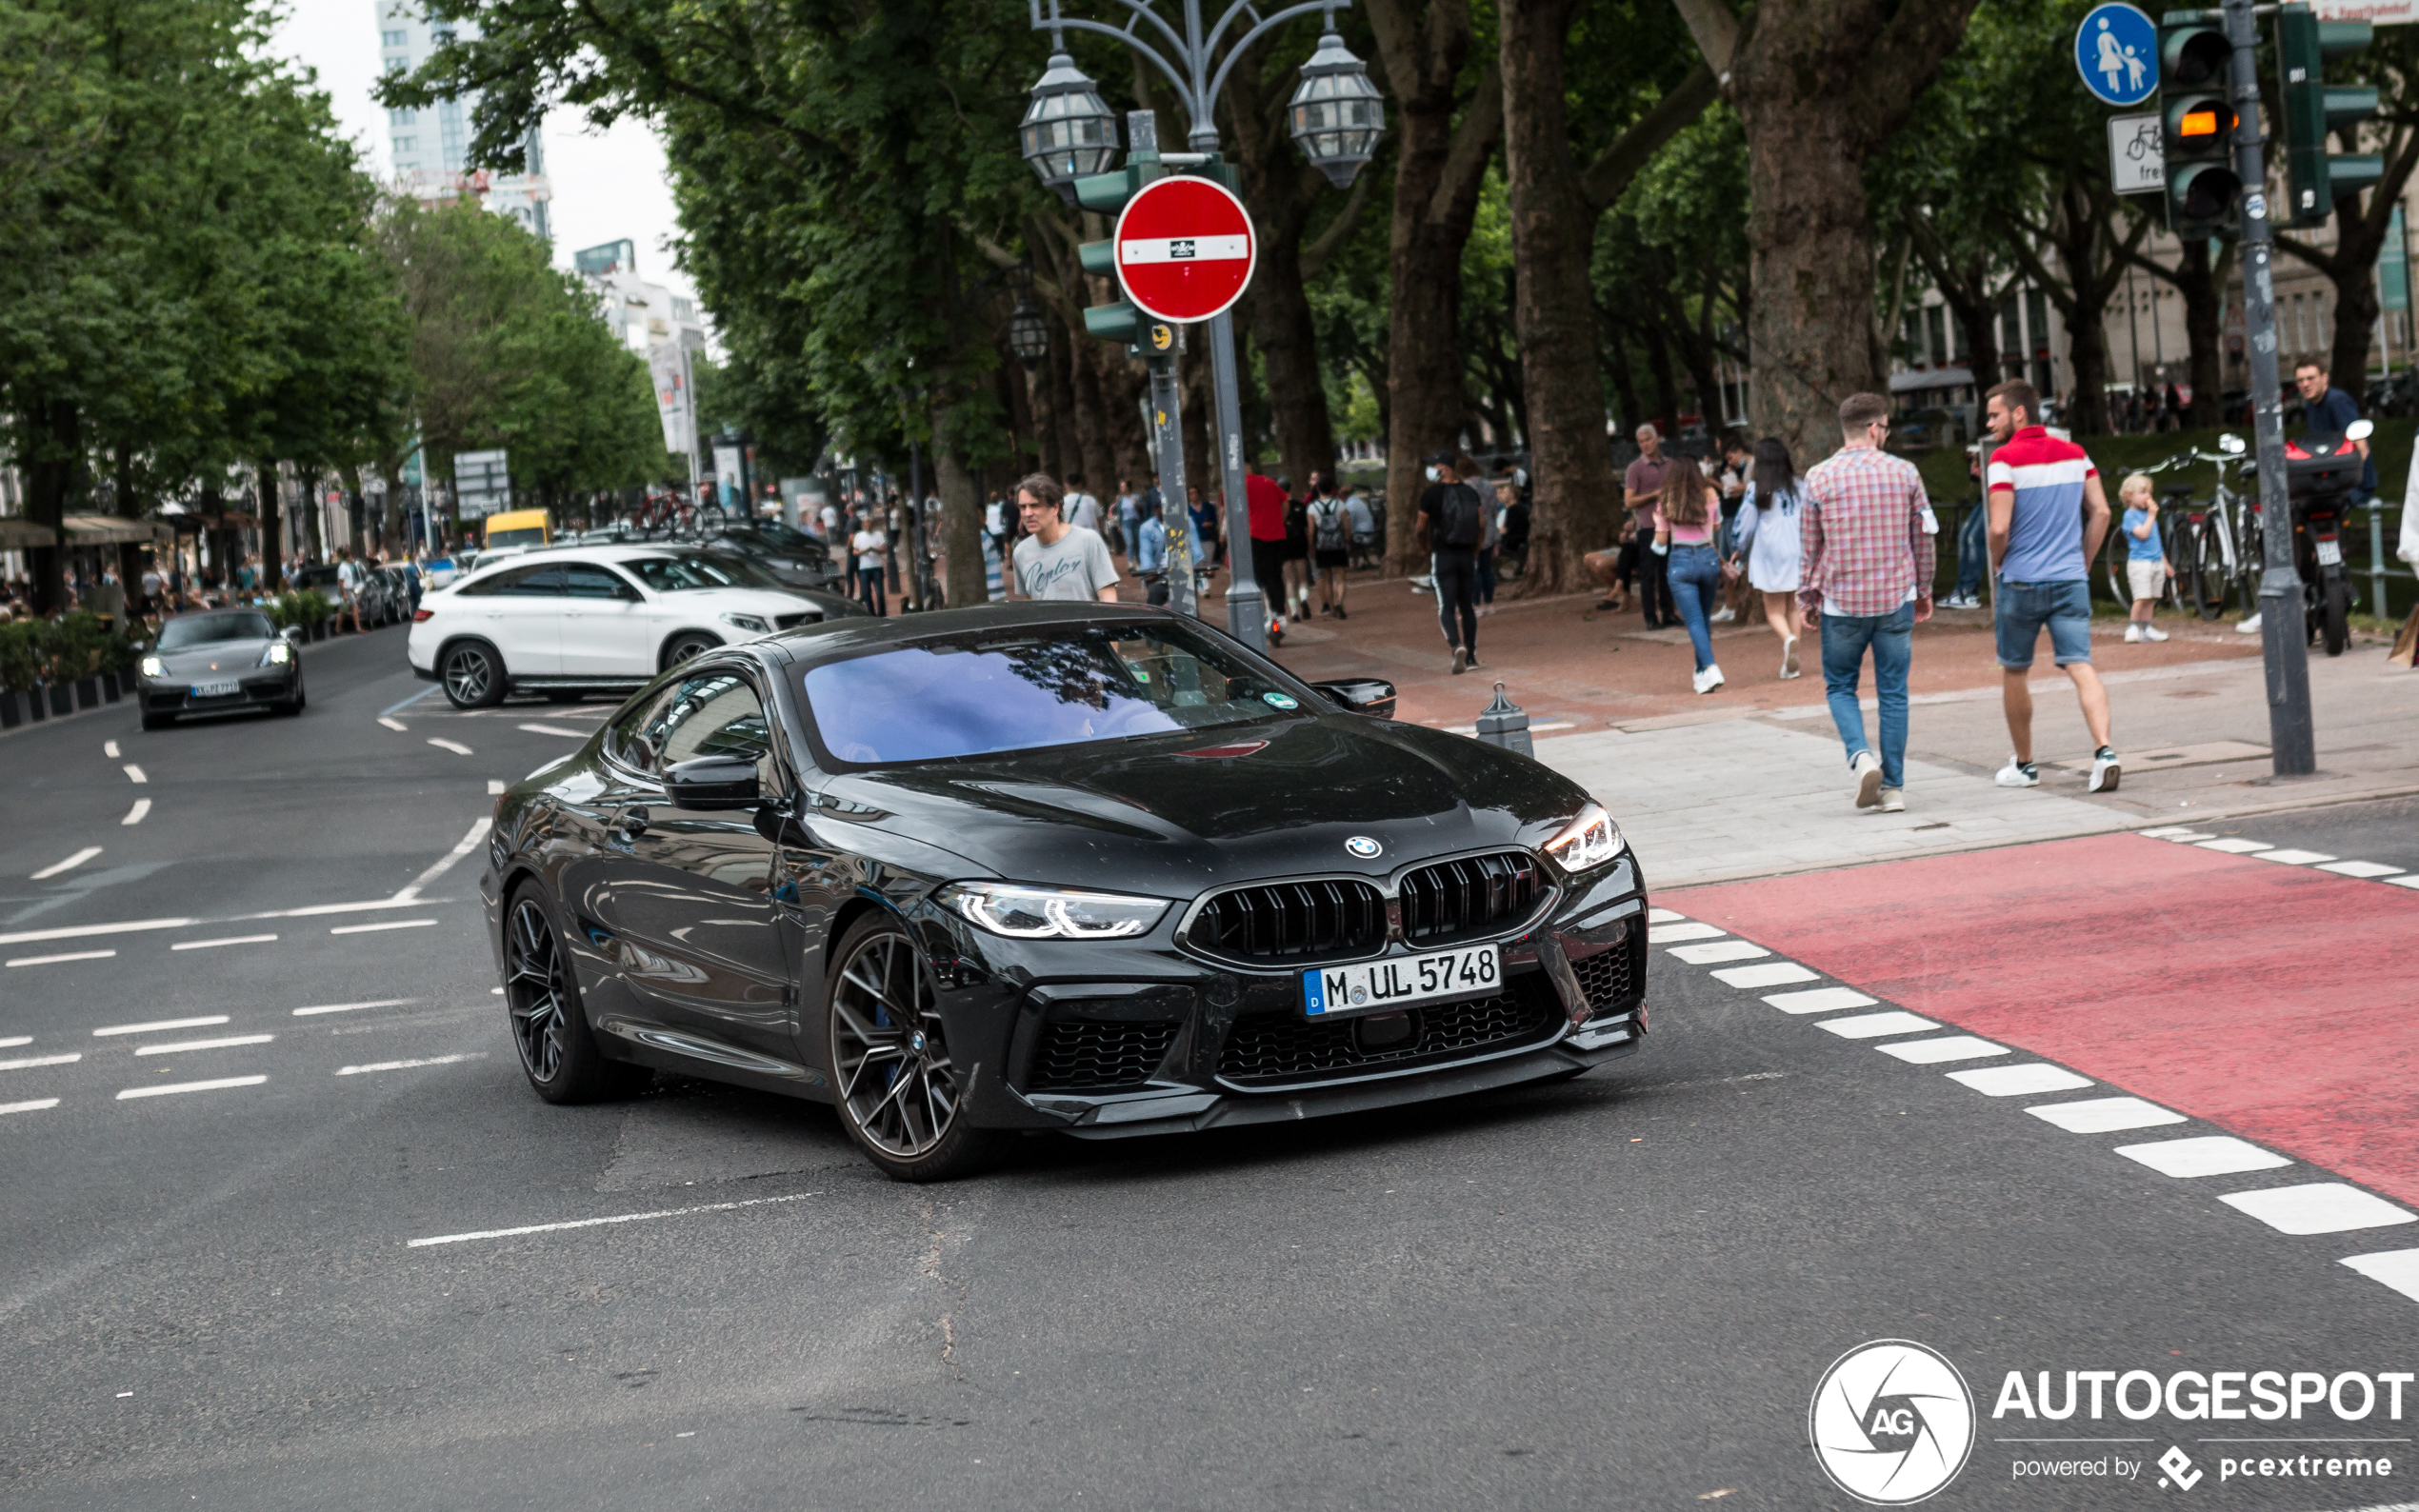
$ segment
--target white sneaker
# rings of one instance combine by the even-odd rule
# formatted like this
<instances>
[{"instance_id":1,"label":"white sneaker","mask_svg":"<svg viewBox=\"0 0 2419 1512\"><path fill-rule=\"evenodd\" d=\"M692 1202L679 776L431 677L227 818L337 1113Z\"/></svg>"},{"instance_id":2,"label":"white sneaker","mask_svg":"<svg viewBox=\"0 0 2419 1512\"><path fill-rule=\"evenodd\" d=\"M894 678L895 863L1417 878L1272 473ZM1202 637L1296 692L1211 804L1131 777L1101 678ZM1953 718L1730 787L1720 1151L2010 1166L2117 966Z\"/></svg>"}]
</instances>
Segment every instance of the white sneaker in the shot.
<instances>
[{"instance_id":1,"label":"white sneaker","mask_svg":"<svg viewBox=\"0 0 2419 1512\"><path fill-rule=\"evenodd\" d=\"M2122 770L2120 759L2112 747L2102 747L2095 755L2088 783L2088 790L2096 793L2117 791L2120 783Z\"/></svg>"},{"instance_id":2,"label":"white sneaker","mask_svg":"<svg viewBox=\"0 0 2419 1512\"><path fill-rule=\"evenodd\" d=\"M1785 638L1784 652L1780 675L1783 680L1796 679L1801 675L1798 659L1798 637L1790 636Z\"/></svg>"},{"instance_id":3,"label":"white sneaker","mask_svg":"<svg viewBox=\"0 0 2419 1512\"><path fill-rule=\"evenodd\" d=\"M1877 757L1869 749L1858 752L1850 762L1851 771L1857 782L1855 804L1858 808L1872 808L1879 803L1882 789L1882 768Z\"/></svg>"},{"instance_id":4,"label":"white sneaker","mask_svg":"<svg viewBox=\"0 0 2419 1512\"><path fill-rule=\"evenodd\" d=\"M1879 811L1886 813L1897 813L1906 811L1903 788L1886 786L1880 789L1878 806Z\"/></svg>"},{"instance_id":5,"label":"white sneaker","mask_svg":"<svg viewBox=\"0 0 2419 1512\"><path fill-rule=\"evenodd\" d=\"M2143 627L2138 622L2129 622L2123 640L2129 644L2138 644L2144 640Z\"/></svg>"},{"instance_id":6,"label":"white sneaker","mask_svg":"<svg viewBox=\"0 0 2419 1512\"><path fill-rule=\"evenodd\" d=\"M1733 622L1736 617L1734 611L1726 605L1714 612L1709 618L1709 624L1722 624Z\"/></svg>"},{"instance_id":7,"label":"white sneaker","mask_svg":"<svg viewBox=\"0 0 2419 1512\"><path fill-rule=\"evenodd\" d=\"M2141 626L2141 639L2146 642L2162 643L2169 639L2169 634L2149 624Z\"/></svg>"},{"instance_id":8,"label":"white sneaker","mask_svg":"<svg viewBox=\"0 0 2419 1512\"><path fill-rule=\"evenodd\" d=\"M2256 612L2234 627L2239 633L2248 634L2255 634L2260 632L2262 626L2262 614Z\"/></svg>"},{"instance_id":9,"label":"white sneaker","mask_svg":"<svg viewBox=\"0 0 2419 1512\"><path fill-rule=\"evenodd\" d=\"M2018 788L2037 787L2040 781L2037 768L2033 764L2020 762L2011 754L2008 765L1997 772L1995 779L1997 785L2004 787Z\"/></svg>"},{"instance_id":10,"label":"white sneaker","mask_svg":"<svg viewBox=\"0 0 2419 1512\"><path fill-rule=\"evenodd\" d=\"M1710 665L1693 674L1693 689L1698 694L1709 693L1723 686L1723 678L1718 665Z\"/></svg>"}]
</instances>

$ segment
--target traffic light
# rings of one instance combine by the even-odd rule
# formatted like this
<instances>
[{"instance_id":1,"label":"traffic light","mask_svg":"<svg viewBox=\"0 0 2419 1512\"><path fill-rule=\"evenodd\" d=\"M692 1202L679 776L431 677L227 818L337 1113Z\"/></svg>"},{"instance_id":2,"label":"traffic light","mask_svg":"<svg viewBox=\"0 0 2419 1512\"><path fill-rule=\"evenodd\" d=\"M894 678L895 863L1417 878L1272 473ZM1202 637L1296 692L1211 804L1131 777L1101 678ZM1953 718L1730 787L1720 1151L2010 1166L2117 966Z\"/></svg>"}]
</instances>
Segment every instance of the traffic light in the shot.
<instances>
[{"instance_id":1,"label":"traffic light","mask_svg":"<svg viewBox=\"0 0 2419 1512\"><path fill-rule=\"evenodd\" d=\"M2161 113L2167 204L2170 229L2179 238L2237 235L2240 229L2238 206L2242 185L2232 161L2236 115L2229 97L2232 48L2214 11L2178 12L2192 19L2161 24Z\"/></svg>"},{"instance_id":2,"label":"traffic light","mask_svg":"<svg viewBox=\"0 0 2419 1512\"><path fill-rule=\"evenodd\" d=\"M2325 62L2364 51L2373 39L2370 23L2320 21L2307 4L2293 0L2279 7L2277 17L2284 142L2289 202L2286 223L2298 226L2322 225L2332 213L2335 200L2375 183L2383 174L2383 158L2368 154L2330 154L2330 132L2373 117L2380 103L2377 90L2364 87L2326 87L2322 81Z\"/></svg>"}]
</instances>

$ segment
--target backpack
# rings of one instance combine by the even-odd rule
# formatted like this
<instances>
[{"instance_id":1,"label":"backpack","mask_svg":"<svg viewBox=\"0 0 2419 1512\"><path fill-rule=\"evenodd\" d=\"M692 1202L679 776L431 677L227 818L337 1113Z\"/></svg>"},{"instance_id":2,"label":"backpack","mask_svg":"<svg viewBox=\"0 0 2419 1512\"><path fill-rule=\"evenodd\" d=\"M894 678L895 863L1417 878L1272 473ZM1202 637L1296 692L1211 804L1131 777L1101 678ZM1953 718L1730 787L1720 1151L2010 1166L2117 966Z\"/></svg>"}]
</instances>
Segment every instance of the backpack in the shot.
<instances>
[{"instance_id":1,"label":"backpack","mask_svg":"<svg viewBox=\"0 0 2419 1512\"><path fill-rule=\"evenodd\" d=\"M1435 525L1435 540L1438 545L1449 547L1470 549L1479 547L1485 533L1480 502L1475 490L1466 484L1457 482L1445 487Z\"/></svg>"},{"instance_id":2,"label":"backpack","mask_svg":"<svg viewBox=\"0 0 2419 1512\"><path fill-rule=\"evenodd\" d=\"M1316 549L1329 551L1349 550L1349 516L1340 501L1324 499L1309 508Z\"/></svg>"}]
</instances>

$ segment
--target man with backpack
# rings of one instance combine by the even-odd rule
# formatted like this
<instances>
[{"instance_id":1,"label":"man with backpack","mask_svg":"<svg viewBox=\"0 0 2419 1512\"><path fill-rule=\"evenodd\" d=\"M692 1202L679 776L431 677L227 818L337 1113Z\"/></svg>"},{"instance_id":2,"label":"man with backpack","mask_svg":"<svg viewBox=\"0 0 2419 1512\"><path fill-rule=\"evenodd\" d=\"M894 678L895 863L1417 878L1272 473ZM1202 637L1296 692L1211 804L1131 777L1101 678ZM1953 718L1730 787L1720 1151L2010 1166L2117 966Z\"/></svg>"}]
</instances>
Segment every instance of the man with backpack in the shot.
<instances>
[{"instance_id":1,"label":"man with backpack","mask_svg":"<svg viewBox=\"0 0 2419 1512\"><path fill-rule=\"evenodd\" d=\"M1475 653L1478 552L1486 535L1483 504L1476 490L1465 480L1479 473L1475 461L1446 448L1429 455L1425 471L1430 482L1422 494L1414 542L1431 553L1433 583L1439 606L1440 626L1452 653L1451 672L1458 676L1478 664Z\"/></svg>"},{"instance_id":2,"label":"man with backpack","mask_svg":"<svg viewBox=\"0 0 2419 1512\"><path fill-rule=\"evenodd\" d=\"M1308 511L1313 563L1319 587L1322 613L1347 620L1345 574L1350 559L1352 517L1344 501L1337 497L1333 486L1321 479Z\"/></svg>"}]
</instances>

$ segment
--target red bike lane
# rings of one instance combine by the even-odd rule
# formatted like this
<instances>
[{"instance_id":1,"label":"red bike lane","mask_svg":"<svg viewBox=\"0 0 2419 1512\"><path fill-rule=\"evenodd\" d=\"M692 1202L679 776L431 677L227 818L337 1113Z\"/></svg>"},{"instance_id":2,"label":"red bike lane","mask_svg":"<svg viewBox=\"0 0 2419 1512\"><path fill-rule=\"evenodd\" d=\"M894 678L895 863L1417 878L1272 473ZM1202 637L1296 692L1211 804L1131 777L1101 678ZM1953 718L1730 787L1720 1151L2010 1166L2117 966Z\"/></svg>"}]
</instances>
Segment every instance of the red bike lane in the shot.
<instances>
[{"instance_id":1,"label":"red bike lane","mask_svg":"<svg viewBox=\"0 0 2419 1512\"><path fill-rule=\"evenodd\" d=\"M2419 892L2134 835L2107 835L1658 894L1656 903L1727 928L1912 1011L2030 1051L2409 1203L2419 1203Z\"/></svg>"}]
</instances>

